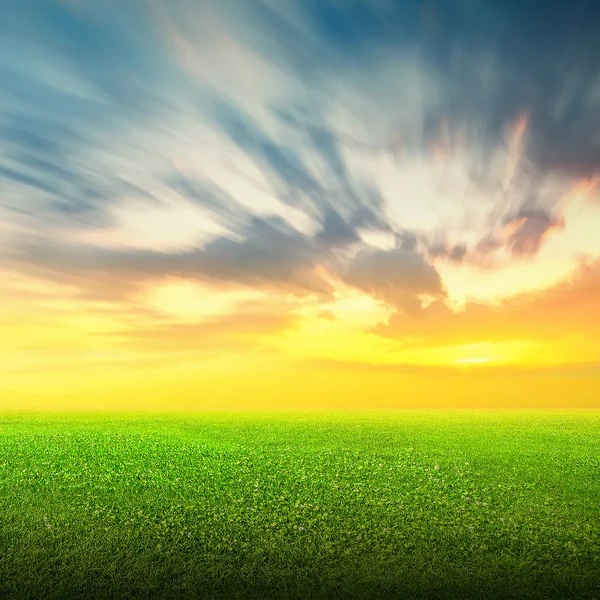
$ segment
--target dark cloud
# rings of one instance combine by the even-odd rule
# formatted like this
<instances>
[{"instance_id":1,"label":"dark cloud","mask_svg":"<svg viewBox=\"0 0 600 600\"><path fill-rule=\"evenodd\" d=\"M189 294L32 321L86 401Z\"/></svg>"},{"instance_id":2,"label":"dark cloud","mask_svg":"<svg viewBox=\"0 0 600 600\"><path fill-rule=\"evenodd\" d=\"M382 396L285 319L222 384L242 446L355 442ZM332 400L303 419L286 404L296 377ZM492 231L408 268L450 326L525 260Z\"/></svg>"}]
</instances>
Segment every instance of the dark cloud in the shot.
<instances>
[{"instance_id":1,"label":"dark cloud","mask_svg":"<svg viewBox=\"0 0 600 600\"><path fill-rule=\"evenodd\" d=\"M243 240L221 237L209 243L205 247L177 253L171 253L133 249L115 250L93 247L70 246L47 242L27 243L22 249L20 260L24 263L47 269L56 276L71 274L94 285L100 279L106 284L121 282L127 287L144 280L164 277L169 275L194 279L220 281L261 286L276 285L301 293L328 294L330 286L314 272L314 267L328 257L308 238L292 228L280 219L253 217L243 231Z\"/></svg>"},{"instance_id":2,"label":"dark cloud","mask_svg":"<svg viewBox=\"0 0 600 600\"><path fill-rule=\"evenodd\" d=\"M414 253L417 249L419 241L418 237L415 233L404 230L405 231L399 231L395 233L395 243L396 247L408 253Z\"/></svg>"},{"instance_id":3,"label":"dark cloud","mask_svg":"<svg viewBox=\"0 0 600 600\"><path fill-rule=\"evenodd\" d=\"M434 3L439 25L436 35L427 41L426 50L432 61L448 75L443 115L451 123L459 124L478 121L481 135L490 141L500 139L506 126L526 110L528 114L528 158L542 170L562 169L578 176L591 175L599 167L597 139L599 130L594 115L598 109L600 99L597 94L598 72L594 57L599 49L597 29L600 24L600 12L594 3L582 0L567 5L559 0L541 1L529 0L525 2Z\"/></svg>"},{"instance_id":4,"label":"dark cloud","mask_svg":"<svg viewBox=\"0 0 600 600\"><path fill-rule=\"evenodd\" d=\"M324 216L322 228L318 233L316 237L316 241L323 244L327 247L331 248L340 247L344 247L360 241L360 238L355 229L350 226L333 208L326 208Z\"/></svg>"},{"instance_id":5,"label":"dark cloud","mask_svg":"<svg viewBox=\"0 0 600 600\"><path fill-rule=\"evenodd\" d=\"M209 244L201 251L197 253L197 264L191 269L216 279L228 279L251 283L267 282L288 284L321 292L328 291L328 286L317 277L312 274L311 270L321 258L314 247L307 238L278 219L262 219L254 217L245 232L246 236L245 240L239 242L225 238L221 238Z\"/></svg>"},{"instance_id":6,"label":"dark cloud","mask_svg":"<svg viewBox=\"0 0 600 600\"><path fill-rule=\"evenodd\" d=\"M275 187L281 194L280 198L287 202L306 206L307 201L317 201L322 194L322 187L303 160L298 151L284 144L277 142L265 133L257 122L243 111L226 100L215 96L210 104L210 113L214 121L233 142L259 165L269 177Z\"/></svg>"},{"instance_id":7,"label":"dark cloud","mask_svg":"<svg viewBox=\"0 0 600 600\"><path fill-rule=\"evenodd\" d=\"M467 246L464 244L458 244L451 248L448 255L451 261L456 262L461 262L463 259L467 251Z\"/></svg>"},{"instance_id":8,"label":"dark cloud","mask_svg":"<svg viewBox=\"0 0 600 600\"><path fill-rule=\"evenodd\" d=\"M467 252L467 246L464 244L449 245L443 242L438 242L429 246L428 251L429 257L433 259L438 258L446 259L454 263L461 263Z\"/></svg>"},{"instance_id":9,"label":"dark cloud","mask_svg":"<svg viewBox=\"0 0 600 600\"><path fill-rule=\"evenodd\" d=\"M511 226L514 228L509 237L507 243L507 247L510 252L515 255L532 255L537 253L544 239L551 230L559 228L564 228L564 221L561 219L557 220L549 215L544 211L533 211L522 210L516 215L506 221L507 226Z\"/></svg>"},{"instance_id":10,"label":"dark cloud","mask_svg":"<svg viewBox=\"0 0 600 600\"><path fill-rule=\"evenodd\" d=\"M485 257L494 252L503 246L503 242L500 240L489 234L481 239L476 245L475 249L475 253L480 256Z\"/></svg>"},{"instance_id":11,"label":"dark cloud","mask_svg":"<svg viewBox=\"0 0 600 600\"><path fill-rule=\"evenodd\" d=\"M47 194L57 194L57 189L47 182L43 180L19 171L4 167L0 167L0 177L4 178L23 185L31 187Z\"/></svg>"},{"instance_id":12,"label":"dark cloud","mask_svg":"<svg viewBox=\"0 0 600 600\"><path fill-rule=\"evenodd\" d=\"M251 216L249 210L243 205L209 180L201 180L176 172L165 177L165 183L183 197L207 211L228 225L237 227L244 221L248 220Z\"/></svg>"},{"instance_id":13,"label":"dark cloud","mask_svg":"<svg viewBox=\"0 0 600 600\"><path fill-rule=\"evenodd\" d=\"M315 267L324 266L348 284L404 310L415 311L420 308L419 295L424 294L437 297L445 295L439 273L418 251L418 240L413 234L402 232L397 235L397 247L389 251L364 248L347 260L336 256L334 250L359 241L356 233L335 213L331 212L314 238L301 233L279 218L251 217L237 233L239 237L219 237L202 247L176 253L137 249L112 249L68 245L45 241L25 241L16 260L21 269L35 269L36 273L86 288L93 295L104 293L113 298L132 294L143 281L172 276L208 281L284 289L299 295L314 294L327 299L332 291L331 285Z\"/></svg>"},{"instance_id":14,"label":"dark cloud","mask_svg":"<svg viewBox=\"0 0 600 600\"><path fill-rule=\"evenodd\" d=\"M414 245L410 241L399 244L393 249L387 251L370 249L362 249L352 260L344 277L345 282L362 290L396 307L408 312L417 312L421 306L420 295L428 295L436 297L440 297L444 295L443 285L439 274L436 269L421 256L415 249Z\"/></svg>"},{"instance_id":15,"label":"dark cloud","mask_svg":"<svg viewBox=\"0 0 600 600\"><path fill-rule=\"evenodd\" d=\"M274 112L290 129L294 134L299 135L300 147L311 150L311 154L319 158L324 168L321 174L321 183L324 192L318 200L321 204L344 213L355 227L369 227L381 230L389 227L384 216L384 201L378 189L370 182L363 181L350 170L344 158L343 149L357 150L366 154L373 148L349 135L338 132L328 126L325 114L327 109L327 97L316 95L310 104L310 110L299 105L294 111L288 107Z\"/></svg>"}]
</instances>

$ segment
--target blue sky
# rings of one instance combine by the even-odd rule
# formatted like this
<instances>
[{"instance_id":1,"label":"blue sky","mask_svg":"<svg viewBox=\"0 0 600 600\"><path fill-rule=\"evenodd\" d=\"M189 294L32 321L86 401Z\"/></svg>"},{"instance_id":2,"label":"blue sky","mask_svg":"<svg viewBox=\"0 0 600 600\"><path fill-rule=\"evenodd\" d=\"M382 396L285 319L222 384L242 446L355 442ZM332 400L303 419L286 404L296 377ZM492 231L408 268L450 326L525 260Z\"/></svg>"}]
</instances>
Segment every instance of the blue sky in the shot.
<instances>
[{"instance_id":1,"label":"blue sky","mask_svg":"<svg viewBox=\"0 0 600 600\"><path fill-rule=\"evenodd\" d=\"M557 184L545 190L549 177L585 177L595 174L600 145L596 115L600 98L600 81L594 59L596 14L591 3L458 1L448 2L337 1L219 2L98 2L45 0L13 3L2 22L0 133L4 148L0 164L7 228L59 242L65 230L90 227L109 230L128 201L159 210L165 198L197 212L198 240L224 228L231 236L257 224L256 214L281 218L300 228L293 211L302 211L312 232L322 226L348 225L350 238L358 227L385 232L391 228L442 239L426 243L476 246L498 223L526 214L533 225L521 234L535 237L559 219ZM423 208L408 188L393 192L404 198L389 199L389 185L377 172L382 154L399 152L413 162L430 157L433 145L468 144L466 178L483 189L490 206L470 208L464 198L456 197L449 206ZM527 118L526 168L520 168L518 188L498 211L493 196L507 196L494 161L510 141L510 129L521 118ZM464 217L474 210L479 213L473 226L465 228ZM253 188L265 198L254 203L248 200ZM241 185L225 187L219 174ZM535 242L512 247L538 249Z\"/></svg>"}]
</instances>

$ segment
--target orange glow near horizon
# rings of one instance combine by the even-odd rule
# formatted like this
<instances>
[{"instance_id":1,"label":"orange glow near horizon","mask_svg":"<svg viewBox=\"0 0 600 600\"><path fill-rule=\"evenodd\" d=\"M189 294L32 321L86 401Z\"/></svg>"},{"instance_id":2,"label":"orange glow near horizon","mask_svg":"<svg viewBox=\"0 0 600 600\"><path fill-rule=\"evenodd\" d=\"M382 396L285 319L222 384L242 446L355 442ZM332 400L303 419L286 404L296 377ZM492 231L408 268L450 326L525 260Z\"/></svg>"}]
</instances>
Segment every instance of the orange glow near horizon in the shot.
<instances>
[{"instance_id":1,"label":"orange glow near horizon","mask_svg":"<svg viewBox=\"0 0 600 600\"><path fill-rule=\"evenodd\" d=\"M406 315L405 324L392 325L396 311L381 300L330 279L336 290L330 301L262 293L255 289L206 287L177 278L153 285L132 304L88 301L79 298L73 288L22 276L5 279L0 354L5 368L2 378L4 408L219 409L419 408L476 408L476 399L487 393L483 406L498 408L540 407L540 399L501 398L495 389L516 390L520 379L547 392L544 408L594 407L594 376L587 385L574 385L574 375L560 375L550 387L547 380L552 371L599 362L598 324L589 294L595 289L598 267L592 266L578 279L494 307L479 325L474 310L438 312L431 303L421 314Z\"/></svg>"}]
</instances>

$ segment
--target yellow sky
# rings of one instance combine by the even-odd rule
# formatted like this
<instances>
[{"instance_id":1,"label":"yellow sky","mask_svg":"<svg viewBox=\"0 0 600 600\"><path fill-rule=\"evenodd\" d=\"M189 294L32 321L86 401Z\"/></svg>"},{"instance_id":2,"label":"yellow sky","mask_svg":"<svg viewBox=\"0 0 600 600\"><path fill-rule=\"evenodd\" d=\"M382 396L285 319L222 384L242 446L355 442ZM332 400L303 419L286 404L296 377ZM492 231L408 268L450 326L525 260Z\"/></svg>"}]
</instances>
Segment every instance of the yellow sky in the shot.
<instances>
[{"instance_id":1,"label":"yellow sky","mask_svg":"<svg viewBox=\"0 0 600 600\"><path fill-rule=\"evenodd\" d=\"M13 272L4 272L0 329L0 358L2 362L2 408L135 409L302 409L587 408L598 407L600 372L593 366L600 361L600 320L596 314L600 292L600 265L591 262L557 285L484 304L434 300L418 314L402 314L383 302L334 279L335 293L327 300L241 286L217 286L171 277L146 284L127 302L85 298L78 287Z\"/></svg>"}]
</instances>

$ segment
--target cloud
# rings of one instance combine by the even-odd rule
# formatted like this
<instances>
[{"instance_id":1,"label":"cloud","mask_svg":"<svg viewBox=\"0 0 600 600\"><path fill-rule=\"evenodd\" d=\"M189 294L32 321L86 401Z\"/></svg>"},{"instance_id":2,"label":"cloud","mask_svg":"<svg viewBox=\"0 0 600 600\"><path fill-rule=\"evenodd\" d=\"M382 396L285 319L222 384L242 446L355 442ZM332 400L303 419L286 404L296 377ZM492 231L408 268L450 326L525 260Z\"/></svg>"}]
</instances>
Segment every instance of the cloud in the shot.
<instances>
[{"instance_id":1,"label":"cloud","mask_svg":"<svg viewBox=\"0 0 600 600\"><path fill-rule=\"evenodd\" d=\"M248 209L241 204L210 180L202 180L198 178L193 178L179 172L174 172L165 177L165 183L182 196L206 210L229 225L237 226L250 216Z\"/></svg>"},{"instance_id":2,"label":"cloud","mask_svg":"<svg viewBox=\"0 0 600 600\"><path fill-rule=\"evenodd\" d=\"M428 254L431 259L441 258L446 259L454 263L461 263L467 252L467 248L466 244L457 244L453 246L450 246L446 243L442 242L432 243L428 249Z\"/></svg>"},{"instance_id":3,"label":"cloud","mask_svg":"<svg viewBox=\"0 0 600 600\"><path fill-rule=\"evenodd\" d=\"M405 340L411 344L444 346L523 340L550 342L599 330L600 324L595 317L595 305L600 299L600 263L592 262L582 266L568 279L546 290L522 294L502 301L496 305L467 302L462 310L453 311L441 300L434 301L414 316L397 312L392 315L388 323L376 326L374 330L378 335Z\"/></svg>"},{"instance_id":4,"label":"cloud","mask_svg":"<svg viewBox=\"0 0 600 600\"><path fill-rule=\"evenodd\" d=\"M415 250L415 240L409 237L399 241L398 245L390 250L363 249L352 260L344 277L345 282L382 300L397 308L410 312L418 311L421 307L420 294L441 298L444 294L442 281L436 269Z\"/></svg>"},{"instance_id":5,"label":"cloud","mask_svg":"<svg viewBox=\"0 0 600 600\"><path fill-rule=\"evenodd\" d=\"M61 274L74 276L82 281L97 282L99 277L126 288L142 281L170 275L183 278L229 282L259 286L278 285L291 291L318 293L329 293L329 285L313 272L321 257L316 246L307 238L279 219L263 219L254 216L244 229L242 239L219 237L208 243L202 248L174 253L140 249L110 249L94 247L75 247L62 244L42 242L25 244L20 259L23 265L29 264L46 269L50 269L54 277L60 278Z\"/></svg>"},{"instance_id":6,"label":"cloud","mask_svg":"<svg viewBox=\"0 0 600 600\"><path fill-rule=\"evenodd\" d=\"M0 137L4 150L0 163L0 178L13 182L1 200L31 206L40 219L49 216L72 221L80 219L99 224L107 205L130 192L133 185L114 168L118 159L131 154L137 127L147 119L151 121L159 114L154 85L165 84L168 76L163 69L164 61L143 13L137 15L134 29L124 29L119 12L74 9L60 2L47 2L26 2L5 19L0 27L3 43L0 71L4 86L0 97ZM121 146L116 154L114 140L121 138Z\"/></svg>"},{"instance_id":7,"label":"cloud","mask_svg":"<svg viewBox=\"0 0 600 600\"><path fill-rule=\"evenodd\" d=\"M441 280L435 268L418 252L416 236L406 232L397 235L397 247L389 251L364 248L345 257L336 255L335 250L360 242L359 235L336 214L330 211L314 237L303 234L281 219L252 217L233 235L219 235L201 247L175 252L163 252L141 248L107 248L95 246L79 246L40 240L23 243L15 260L21 270L29 270L52 279L78 284L94 295L106 289L108 297L131 296L143 282L169 276L199 281L228 283L278 289L301 295L315 295L325 301L334 292L327 270L349 285L364 291L394 306L414 310L420 305L419 295L423 294L438 297L444 294Z\"/></svg>"},{"instance_id":8,"label":"cloud","mask_svg":"<svg viewBox=\"0 0 600 600\"><path fill-rule=\"evenodd\" d=\"M317 234L316 241L323 244L326 247L344 247L359 242L360 238L356 230L349 225L333 208L326 208L322 228Z\"/></svg>"},{"instance_id":9,"label":"cloud","mask_svg":"<svg viewBox=\"0 0 600 600\"><path fill-rule=\"evenodd\" d=\"M600 84L596 64L598 12L589 5L566 11L559 2L514 4L449 2L388 2L383 0L226 2L110 2L101 10L91 2L25 1L0 23L0 143L0 204L16 236L10 236L10 252L22 269L35 269L59 280L69 277L99 296L132 293L139 281L169 275L283 289L326 297L332 288L315 269L321 264L348 283L394 306L416 311L423 296L444 297L443 263L463 268L539 256L563 221L565 199L583 177L593 176L598 169ZM405 236L395 248L386 250L370 247L365 233ZM165 229L189 215L199 226L183 228L180 241ZM142 219L141 212L178 217ZM131 206L141 213L137 226Z\"/></svg>"},{"instance_id":10,"label":"cloud","mask_svg":"<svg viewBox=\"0 0 600 600\"><path fill-rule=\"evenodd\" d=\"M478 255L485 257L490 254L494 252L503 246L502 241L490 234L487 234L476 244L475 251Z\"/></svg>"},{"instance_id":11,"label":"cloud","mask_svg":"<svg viewBox=\"0 0 600 600\"><path fill-rule=\"evenodd\" d=\"M564 228L564 220L551 218L545 211L534 211L522 210L516 216L509 218L505 224L513 229L507 241L507 246L510 252L515 255L531 255L536 254L548 233L554 229L560 229Z\"/></svg>"}]
</instances>

